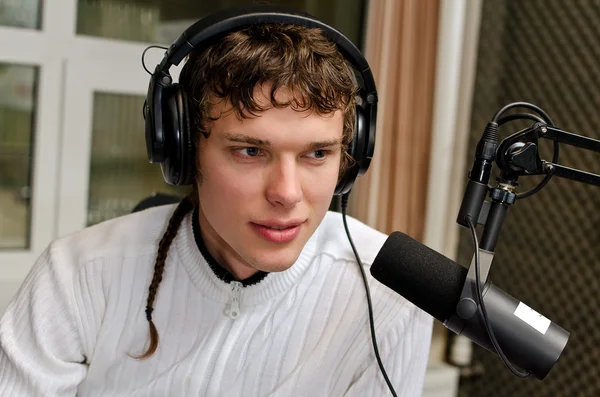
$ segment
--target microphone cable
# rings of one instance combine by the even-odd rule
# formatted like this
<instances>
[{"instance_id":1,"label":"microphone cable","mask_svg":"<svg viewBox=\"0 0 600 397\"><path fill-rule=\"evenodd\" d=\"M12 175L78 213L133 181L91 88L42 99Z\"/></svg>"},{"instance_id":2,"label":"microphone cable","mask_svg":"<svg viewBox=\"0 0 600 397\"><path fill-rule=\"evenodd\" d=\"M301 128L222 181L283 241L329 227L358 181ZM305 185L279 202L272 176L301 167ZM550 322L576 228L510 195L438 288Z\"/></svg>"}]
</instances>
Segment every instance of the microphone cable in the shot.
<instances>
[{"instance_id":1,"label":"microphone cable","mask_svg":"<svg viewBox=\"0 0 600 397\"><path fill-rule=\"evenodd\" d=\"M380 357L377 344L374 324L372 304L369 287L364 269L358 253L350 234L346 218L346 211L348 203L349 193L342 194L341 203L342 215L344 227L349 241L357 261L364 283L366 291L370 327L372 340L375 356L382 374L390 391L394 397L398 397L392 385L386 372Z\"/></svg>"},{"instance_id":2,"label":"microphone cable","mask_svg":"<svg viewBox=\"0 0 600 397\"><path fill-rule=\"evenodd\" d=\"M479 245L475 226L469 216L467 216L466 221L471 231L475 253L475 263L476 287L477 297L484 323L489 337L497 353L500 357L507 368L516 375L523 378L527 377L532 373L529 371L523 372L519 370L508 360L498 343L492 328L489 323L487 312L483 299L480 277L480 266Z\"/></svg>"}]
</instances>

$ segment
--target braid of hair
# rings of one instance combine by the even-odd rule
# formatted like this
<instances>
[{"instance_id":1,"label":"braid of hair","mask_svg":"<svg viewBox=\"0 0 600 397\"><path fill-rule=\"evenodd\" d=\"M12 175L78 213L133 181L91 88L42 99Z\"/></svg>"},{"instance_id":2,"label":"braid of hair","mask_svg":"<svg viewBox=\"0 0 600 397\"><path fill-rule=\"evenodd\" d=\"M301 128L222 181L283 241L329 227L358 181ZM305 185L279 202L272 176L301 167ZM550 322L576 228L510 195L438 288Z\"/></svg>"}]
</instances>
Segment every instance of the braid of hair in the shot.
<instances>
[{"instance_id":1,"label":"braid of hair","mask_svg":"<svg viewBox=\"0 0 600 397\"><path fill-rule=\"evenodd\" d=\"M146 318L149 324L150 343L148 349L141 355L132 357L138 359L146 359L153 355L158 347L159 337L156 327L152 319L153 306L160 282L162 281L164 269L168 251L183 219L187 213L193 209L195 205L194 194L190 194L183 199L178 205L171 216L167 228L160 241L158 246L158 250L154 267L154 272L150 286L145 310Z\"/></svg>"}]
</instances>

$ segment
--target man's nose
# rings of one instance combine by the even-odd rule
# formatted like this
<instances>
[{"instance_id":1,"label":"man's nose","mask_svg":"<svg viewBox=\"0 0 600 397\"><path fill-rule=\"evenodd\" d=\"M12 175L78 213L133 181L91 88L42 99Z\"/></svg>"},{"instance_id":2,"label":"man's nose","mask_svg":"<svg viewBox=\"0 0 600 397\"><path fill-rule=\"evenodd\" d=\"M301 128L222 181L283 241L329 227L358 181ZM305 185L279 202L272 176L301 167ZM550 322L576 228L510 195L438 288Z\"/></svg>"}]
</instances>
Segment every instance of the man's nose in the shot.
<instances>
[{"instance_id":1,"label":"man's nose","mask_svg":"<svg viewBox=\"0 0 600 397\"><path fill-rule=\"evenodd\" d=\"M274 164L269 176L266 195L269 202L276 206L281 206L287 208L291 208L303 199L303 195L298 166L295 161L285 159Z\"/></svg>"}]
</instances>

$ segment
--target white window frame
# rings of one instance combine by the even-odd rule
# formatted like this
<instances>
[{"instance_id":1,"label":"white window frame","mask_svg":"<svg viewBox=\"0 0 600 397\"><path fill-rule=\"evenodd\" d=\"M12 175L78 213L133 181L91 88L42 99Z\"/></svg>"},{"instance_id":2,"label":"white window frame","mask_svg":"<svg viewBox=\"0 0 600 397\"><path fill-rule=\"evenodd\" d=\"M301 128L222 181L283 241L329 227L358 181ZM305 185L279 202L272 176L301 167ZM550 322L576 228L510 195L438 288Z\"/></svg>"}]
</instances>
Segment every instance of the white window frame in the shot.
<instances>
[{"instance_id":1,"label":"white window frame","mask_svg":"<svg viewBox=\"0 0 600 397\"><path fill-rule=\"evenodd\" d=\"M89 184L90 149L94 92L145 95L149 78L141 65L141 54L148 45L157 43L143 43L76 35L77 0L42 1L42 25L40 30L0 26L0 63L36 66L39 71L33 130L34 138L30 207L31 215L29 248L0 250L0 313L30 270L35 261L53 239L86 227ZM163 51L158 49L149 51L146 57L148 69L152 69L162 57ZM173 78L178 78L180 66L172 69Z\"/></svg>"}]
</instances>

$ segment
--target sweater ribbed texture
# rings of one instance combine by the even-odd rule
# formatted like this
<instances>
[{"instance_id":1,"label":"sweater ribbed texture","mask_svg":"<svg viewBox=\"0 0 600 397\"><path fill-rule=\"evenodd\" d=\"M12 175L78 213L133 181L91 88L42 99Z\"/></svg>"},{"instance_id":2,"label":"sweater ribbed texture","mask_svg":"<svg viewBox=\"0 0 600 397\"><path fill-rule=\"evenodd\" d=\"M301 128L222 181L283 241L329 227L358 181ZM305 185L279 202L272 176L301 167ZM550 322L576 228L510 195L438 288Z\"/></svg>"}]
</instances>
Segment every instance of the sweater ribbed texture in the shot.
<instances>
[{"instance_id":1,"label":"sweater ribbed texture","mask_svg":"<svg viewBox=\"0 0 600 397\"><path fill-rule=\"evenodd\" d=\"M329 213L306 245L296 263L286 271L269 273L262 281L235 291L236 283L226 283L215 275L195 244L190 213L185 217L167 257L164 273L155 301L153 319L160 336L157 352L145 361L129 357L143 352L148 340L148 325L144 311L158 243L174 207L164 206L108 221L53 242L39 258L0 321L0 396L12 397L23 396L225 396L229 397L298 396L306 397L329 396L380 396L389 394L373 353L363 281L343 229L341 214ZM371 277L367 269L385 240L386 236L349 217L351 232L367 271L371 290L380 355L399 396L420 396L429 349L432 318ZM239 300L239 314L235 319L227 315L236 295Z\"/></svg>"}]
</instances>

